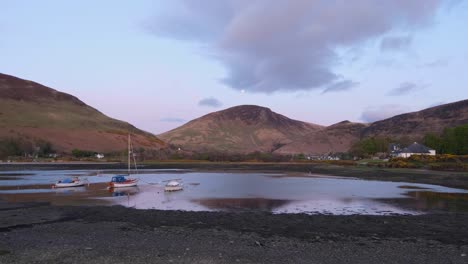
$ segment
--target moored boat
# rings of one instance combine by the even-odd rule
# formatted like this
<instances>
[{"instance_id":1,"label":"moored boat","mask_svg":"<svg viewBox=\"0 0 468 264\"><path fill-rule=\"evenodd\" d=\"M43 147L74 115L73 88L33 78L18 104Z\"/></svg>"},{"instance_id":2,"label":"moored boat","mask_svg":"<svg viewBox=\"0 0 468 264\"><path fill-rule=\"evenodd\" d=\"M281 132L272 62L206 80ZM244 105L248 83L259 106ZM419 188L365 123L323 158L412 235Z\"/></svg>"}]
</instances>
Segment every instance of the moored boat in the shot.
<instances>
[{"instance_id":1,"label":"moored boat","mask_svg":"<svg viewBox=\"0 0 468 264\"><path fill-rule=\"evenodd\" d=\"M164 189L166 192L177 191L183 190L183 186L181 182L177 180L171 180L165 185L165 189Z\"/></svg>"},{"instance_id":2,"label":"moored boat","mask_svg":"<svg viewBox=\"0 0 468 264\"><path fill-rule=\"evenodd\" d=\"M133 155L133 160L135 164L135 169L138 173L135 157L133 153L133 149L131 141L130 134L128 136L128 163L127 161L128 169L128 175L119 175L113 176L111 180L108 184L109 184L109 188L117 188L130 187L137 186L138 179L133 178L129 178L125 177L131 175L131 158Z\"/></svg>"},{"instance_id":3,"label":"moored boat","mask_svg":"<svg viewBox=\"0 0 468 264\"><path fill-rule=\"evenodd\" d=\"M109 187L111 188L115 188L130 187L137 186L138 179L131 178L127 178L123 175L119 175L112 177L112 179L110 183L109 181Z\"/></svg>"},{"instance_id":4,"label":"moored boat","mask_svg":"<svg viewBox=\"0 0 468 264\"><path fill-rule=\"evenodd\" d=\"M61 180L58 181L51 187L56 188L66 188L83 186L85 185L85 181L84 180L80 180L78 177L74 177L72 178L68 178Z\"/></svg>"}]
</instances>

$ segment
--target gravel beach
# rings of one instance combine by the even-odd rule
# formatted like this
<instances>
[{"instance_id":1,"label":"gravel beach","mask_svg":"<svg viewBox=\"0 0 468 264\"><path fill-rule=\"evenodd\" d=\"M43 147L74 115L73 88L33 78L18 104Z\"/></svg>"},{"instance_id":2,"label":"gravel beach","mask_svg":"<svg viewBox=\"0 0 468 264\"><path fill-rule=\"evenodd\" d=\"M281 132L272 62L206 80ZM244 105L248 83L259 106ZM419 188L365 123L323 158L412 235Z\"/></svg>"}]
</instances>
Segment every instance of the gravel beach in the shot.
<instances>
[{"instance_id":1,"label":"gravel beach","mask_svg":"<svg viewBox=\"0 0 468 264\"><path fill-rule=\"evenodd\" d=\"M227 212L195 212L140 210L118 206L106 207L58 207L40 203L16 204L0 203L0 263L208 263L468 263L468 214L439 214L412 216L343 216L291 214L276 215L262 212L231 213Z\"/></svg>"}]
</instances>

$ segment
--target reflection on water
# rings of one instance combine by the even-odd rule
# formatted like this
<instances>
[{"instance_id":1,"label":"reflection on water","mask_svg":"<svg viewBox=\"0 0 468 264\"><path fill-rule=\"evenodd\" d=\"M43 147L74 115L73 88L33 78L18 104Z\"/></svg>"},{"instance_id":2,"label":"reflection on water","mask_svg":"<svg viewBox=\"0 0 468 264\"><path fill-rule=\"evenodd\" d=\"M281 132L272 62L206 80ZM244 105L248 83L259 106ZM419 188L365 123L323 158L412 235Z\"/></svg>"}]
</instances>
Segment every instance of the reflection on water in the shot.
<instances>
[{"instance_id":1,"label":"reflection on water","mask_svg":"<svg viewBox=\"0 0 468 264\"><path fill-rule=\"evenodd\" d=\"M419 192L410 192L407 194L415 199L409 200L413 202L411 206L419 210L428 211L432 211L436 210L457 212L461 211L468 212L468 193L449 193L439 192L421 191Z\"/></svg>"},{"instance_id":2,"label":"reflection on water","mask_svg":"<svg viewBox=\"0 0 468 264\"><path fill-rule=\"evenodd\" d=\"M134 186L132 187L113 188L109 188L108 190L110 194L111 193L113 197L120 196L128 196L133 195L139 192L139 190L138 186Z\"/></svg>"},{"instance_id":3,"label":"reflection on water","mask_svg":"<svg viewBox=\"0 0 468 264\"><path fill-rule=\"evenodd\" d=\"M287 200L272 199L258 198L237 198L239 199L231 198L215 198L213 199L207 198L205 199L195 199L190 201L196 203L197 203L214 210L239 210L237 209L246 210L244 209L252 210L273 211L277 208L285 205L293 201Z\"/></svg>"},{"instance_id":4,"label":"reflection on water","mask_svg":"<svg viewBox=\"0 0 468 264\"><path fill-rule=\"evenodd\" d=\"M257 173L231 173L213 172L209 173L181 171L143 171L137 176L140 180L137 187L107 189L107 183L115 174L110 171L99 171L81 170L79 171L33 171L26 174L16 172L3 174L6 178L0 182L0 198L10 202L20 202L43 201L59 205L120 205L142 209L209 211L229 210L233 211L246 210L259 210L277 213L340 214L374 214L378 215L397 214L416 214L431 211L468 211L468 191L432 185L371 181L334 177L319 177L315 175L297 175ZM69 188L49 188L55 181L71 175L86 177L91 184L88 186ZM164 191L165 181L178 177L187 183L183 191L170 193Z\"/></svg>"}]
</instances>

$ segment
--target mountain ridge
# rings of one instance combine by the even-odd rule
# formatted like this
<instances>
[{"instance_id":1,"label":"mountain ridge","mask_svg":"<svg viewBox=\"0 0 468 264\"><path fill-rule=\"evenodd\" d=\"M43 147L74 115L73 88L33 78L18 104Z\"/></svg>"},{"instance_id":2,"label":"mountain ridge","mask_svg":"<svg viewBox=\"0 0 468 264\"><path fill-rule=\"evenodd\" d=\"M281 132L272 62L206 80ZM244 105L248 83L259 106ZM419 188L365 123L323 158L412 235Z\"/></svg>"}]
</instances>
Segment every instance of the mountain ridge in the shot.
<instances>
[{"instance_id":1,"label":"mountain ridge","mask_svg":"<svg viewBox=\"0 0 468 264\"><path fill-rule=\"evenodd\" d=\"M265 151L280 154L294 154L301 153L320 154L334 152L346 152L351 148L352 144L364 138L371 137L390 137L394 139L409 137L415 140L419 140L427 133L441 133L444 128L460 125L468 123L468 100L462 100L388 118L371 123L359 123L346 120L327 126L323 126L292 119L276 113L265 107L253 105L241 105L210 113L190 121L179 127L158 135L163 139L172 144L178 145L192 151L237 152ZM234 141L231 137L225 139L233 146L228 149L219 147L206 136L210 135L216 137L216 142L221 142L224 134L214 135L217 129L226 131L226 122L235 122L237 131ZM262 128L267 130L263 132L263 144L256 144L257 148L239 147L250 140L248 136L261 134ZM224 123L217 128L212 124L217 122ZM242 126L246 127L246 131L241 131ZM206 147L201 149L197 145Z\"/></svg>"}]
</instances>

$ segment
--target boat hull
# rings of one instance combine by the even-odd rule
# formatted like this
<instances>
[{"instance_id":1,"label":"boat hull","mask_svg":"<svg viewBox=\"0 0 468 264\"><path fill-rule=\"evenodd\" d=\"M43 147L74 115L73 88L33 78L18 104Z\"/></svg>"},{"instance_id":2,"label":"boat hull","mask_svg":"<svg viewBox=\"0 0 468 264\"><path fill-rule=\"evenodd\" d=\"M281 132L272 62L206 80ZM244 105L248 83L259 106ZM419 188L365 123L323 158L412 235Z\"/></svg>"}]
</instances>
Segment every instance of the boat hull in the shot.
<instances>
[{"instance_id":1,"label":"boat hull","mask_svg":"<svg viewBox=\"0 0 468 264\"><path fill-rule=\"evenodd\" d=\"M80 181L79 182L65 183L55 183L54 186L56 188L64 188L77 187L84 186L85 184L84 182Z\"/></svg>"},{"instance_id":2,"label":"boat hull","mask_svg":"<svg viewBox=\"0 0 468 264\"><path fill-rule=\"evenodd\" d=\"M183 187L181 186L166 186L164 190L167 192L170 192L183 190Z\"/></svg>"},{"instance_id":3,"label":"boat hull","mask_svg":"<svg viewBox=\"0 0 468 264\"><path fill-rule=\"evenodd\" d=\"M137 180L132 180L134 181L122 182L123 183L111 182L109 185L109 187L113 188L117 188L132 187L137 186Z\"/></svg>"}]
</instances>

